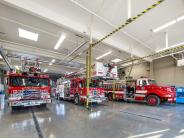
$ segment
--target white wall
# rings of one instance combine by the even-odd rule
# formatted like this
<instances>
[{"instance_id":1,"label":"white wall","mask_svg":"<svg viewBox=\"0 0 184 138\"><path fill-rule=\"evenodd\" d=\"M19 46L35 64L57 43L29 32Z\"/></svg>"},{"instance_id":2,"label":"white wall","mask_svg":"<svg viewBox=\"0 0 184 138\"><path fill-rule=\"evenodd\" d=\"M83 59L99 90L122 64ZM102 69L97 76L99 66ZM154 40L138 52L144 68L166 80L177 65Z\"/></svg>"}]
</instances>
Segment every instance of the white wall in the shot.
<instances>
[{"instance_id":1,"label":"white wall","mask_svg":"<svg viewBox=\"0 0 184 138\"><path fill-rule=\"evenodd\" d=\"M130 74L130 76L131 76L135 79L137 79L141 77L142 76L149 77L150 71L149 73L150 68L149 70L150 66L149 68L149 63L141 63L143 64L135 65L134 65ZM126 76L128 75L131 69L131 66L125 68L124 69ZM124 78L125 77L121 78L124 79Z\"/></svg>"},{"instance_id":2,"label":"white wall","mask_svg":"<svg viewBox=\"0 0 184 138\"><path fill-rule=\"evenodd\" d=\"M153 78L156 80L159 85L171 85L180 86L184 86L184 67L178 67L177 68L175 59L174 59L170 56L171 57L166 57L159 59L155 60L151 63L143 63L138 65L134 65L132 71L130 75L131 76L135 79L139 78L140 76L144 76L148 77ZM126 67L125 69L124 67L125 74L128 75L131 68L132 67ZM121 78L124 79L125 79L125 77Z\"/></svg>"},{"instance_id":3,"label":"white wall","mask_svg":"<svg viewBox=\"0 0 184 138\"><path fill-rule=\"evenodd\" d=\"M154 78L157 80L158 84L165 85L169 85L184 86L184 67L177 67L176 64L176 60L171 57L163 57L165 58L158 59L153 61L153 70Z\"/></svg>"}]
</instances>

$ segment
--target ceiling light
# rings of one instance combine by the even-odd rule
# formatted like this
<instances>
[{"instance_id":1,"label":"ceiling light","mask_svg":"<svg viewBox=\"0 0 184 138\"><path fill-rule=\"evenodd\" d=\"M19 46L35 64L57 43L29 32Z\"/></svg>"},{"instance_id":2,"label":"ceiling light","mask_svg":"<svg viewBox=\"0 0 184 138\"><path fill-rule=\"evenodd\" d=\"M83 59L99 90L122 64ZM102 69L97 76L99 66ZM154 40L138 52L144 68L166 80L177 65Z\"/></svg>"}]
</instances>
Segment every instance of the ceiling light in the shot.
<instances>
[{"instance_id":1,"label":"ceiling light","mask_svg":"<svg viewBox=\"0 0 184 138\"><path fill-rule=\"evenodd\" d=\"M49 64L50 66L54 64L52 63L51 61Z\"/></svg>"},{"instance_id":2,"label":"ceiling light","mask_svg":"<svg viewBox=\"0 0 184 138\"><path fill-rule=\"evenodd\" d=\"M98 60L112 53L112 51L110 51L96 58L96 60Z\"/></svg>"},{"instance_id":3,"label":"ceiling light","mask_svg":"<svg viewBox=\"0 0 184 138\"><path fill-rule=\"evenodd\" d=\"M184 20L184 16L180 16L182 17L177 18L177 22Z\"/></svg>"},{"instance_id":4,"label":"ceiling light","mask_svg":"<svg viewBox=\"0 0 184 138\"><path fill-rule=\"evenodd\" d=\"M38 34L36 33L31 32L20 28L18 29L19 33L19 37L25 38L30 40L37 41L38 39Z\"/></svg>"},{"instance_id":5,"label":"ceiling light","mask_svg":"<svg viewBox=\"0 0 184 138\"><path fill-rule=\"evenodd\" d=\"M171 21L153 30L153 32L157 32L170 26L176 23L178 21L174 20L172 21Z\"/></svg>"},{"instance_id":6,"label":"ceiling light","mask_svg":"<svg viewBox=\"0 0 184 138\"><path fill-rule=\"evenodd\" d=\"M117 59L112 60L112 62L116 62L115 63L122 61L122 60L117 58Z\"/></svg>"},{"instance_id":7,"label":"ceiling light","mask_svg":"<svg viewBox=\"0 0 184 138\"><path fill-rule=\"evenodd\" d=\"M140 61L134 61L133 63L131 62L125 63L120 66L124 66L123 67L129 66L133 64L136 64Z\"/></svg>"},{"instance_id":8,"label":"ceiling light","mask_svg":"<svg viewBox=\"0 0 184 138\"><path fill-rule=\"evenodd\" d=\"M66 37L65 35L61 35L59 39L54 48L56 51L60 46L62 42L63 42Z\"/></svg>"},{"instance_id":9,"label":"ceiling light","mask_svg":"<svg viewBox=\"0 0 184 138\"><path fill-rule=\"evenodd\" d=\"M127 63L125 63L121 65L121 66L125 67L131 65L133 63L131 62Z\"/></svg>"},{"instance_id":10,"label":"ceiling light","mask_svg":"<svg viewBox=\"0 0 184 138\"><path fill-rule=\"evenodd\" d=\"M15 69L19 69L19 65L18 67L16 64Z\"/></svg>"},{"instance_id":11,"label":"ceiling light","mask_svg":"<svg viewBox=\"0 0 184 138\"><path fill-rule=\"evenodd\" d=\"M45 68L43 72L47 72L48 71L47 67L46 70Z\"/></svg>"},{"instance_id":12,"label":"ceiling light","mask_svg":"<svg viewBox=\"0 0 184 138\"><path fill-rule=\"evenodd\" d=\"M183 20L184 20L184 16L180 16L182 17L178 17L178 18L167 23L155 29L153 29L153 32L157 32L170 26L174 24Z\"/></svg>"},{"instance_id":13,"label":"ceiling light","mask_svg":"<svg viewBox=\"0 0 184 138\"><path fill-rule=\"evenodd\" d=\"M156 52L160 52L164 50L166 50L170 48L173 48L179 46L184 45L184 42L181 42L170 46L167 48L161 49L156 51Z\"/></svg>"},{"instance_id":14,"label":"ceiling light","mask_svg":"<svg viewBox=\"0 0 184 138\"><path fill-rule=\"evenodd\" d=\"M55 61L55 59L51 59L53 60L50 62L54 63Z\"/></svg>"}]
</instances>

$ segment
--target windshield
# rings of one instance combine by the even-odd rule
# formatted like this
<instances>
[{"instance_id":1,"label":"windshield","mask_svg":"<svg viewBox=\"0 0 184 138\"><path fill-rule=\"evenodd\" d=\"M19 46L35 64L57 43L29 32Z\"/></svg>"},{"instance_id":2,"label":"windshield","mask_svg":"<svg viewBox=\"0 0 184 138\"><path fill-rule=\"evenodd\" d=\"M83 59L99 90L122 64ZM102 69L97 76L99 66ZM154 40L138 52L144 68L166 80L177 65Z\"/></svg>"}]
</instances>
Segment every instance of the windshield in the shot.
<instances>
[{"instance_id":1,"label":"windshield","mask_svg":"<svg viewBox=\"0 0 184 138\"><path fill-rule=\"evenodd\" d=\"M103 82L102 81L98 81L94 80L94 81L90 83L90 87L97 88L102 88L103 86Z\"/></svg>"},{"instance_id":2,"label":"windshield","mask_svg":"<svg viewBox=\"0 0 184 138\"><path fill-rule=\"evenodd\" d=\"M44 78L40 78L26 77L10 77L10 80L11 86L30 86L39 87L48 86L49 84L49 79Z\"/></svg>"},{"instance_id":3,"label":"windshield","mask_svg":"<svg viewBox=\"0 0 184 138\"><path fill-rule=\"evenodd\" d=\"M149 85L154 84L156 84L156 81L154 80L148 80Z\"/></svg>"}]
</instances>

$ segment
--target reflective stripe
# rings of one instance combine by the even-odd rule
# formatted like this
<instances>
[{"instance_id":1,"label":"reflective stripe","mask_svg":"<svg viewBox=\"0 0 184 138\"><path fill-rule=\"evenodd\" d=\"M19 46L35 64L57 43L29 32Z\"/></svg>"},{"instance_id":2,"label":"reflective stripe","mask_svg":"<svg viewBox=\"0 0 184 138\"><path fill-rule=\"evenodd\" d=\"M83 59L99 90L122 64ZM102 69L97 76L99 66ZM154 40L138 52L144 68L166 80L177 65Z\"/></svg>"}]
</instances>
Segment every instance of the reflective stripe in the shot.
<instances>
[{"instance_id":1,"label":"reflective stripe","mask_svg":"<svg viewBox=\"0 0 184 138\"><path fill-rule=\"evenodd\" d=\"M124 94L126 92L122 91L115 91L115 94Z\"/></svg>"},{"instance_id":2,"label":"reflective stripe","mask_svg":"<svg viewBox=\"0 0 184 138\"><path fill-rule=\"evenodd\" d=\"M86 99L86 96L80 96L80 98L82 98Z\"/></svg>"},{"instance_id":3,"label":"reflective stripe","mask_svg":"<svg viewBox=\"0 0 184 138\"><path fill-rule=\"evenodd\" d=\"M135 97L145 97L145 95L143 94L135 94Z\"/></svg>"},{"instance_id":4,"label":"reflective stripe","mask_svg":"<svg viewBox=\"0 0 184 138\"><path fill-rule=\"evenodd\" d=\"M74 97L75 96L70 94L70 97Z\"/></svg>"},{"instance_id":5,"label":"reflective stripe","mask_svg":"<svg viewBox=\"0 0 184 138\"><path fill-rule=\"evenodd\" d=\"M147 90L136 90L136 93L140 94L144 94L147 93Z\"/></svg>"},{"instance_id":6,"label":"reflective stripe","mask_svg":"<svg viewBox=\"0 0 184 138\"><path fill-rule=\"evenodd\" d=\"M117 94L124 94L126 92L122 91L105 91L105 93L110 93L111 92Z\"/></svg>"}]
</instances>

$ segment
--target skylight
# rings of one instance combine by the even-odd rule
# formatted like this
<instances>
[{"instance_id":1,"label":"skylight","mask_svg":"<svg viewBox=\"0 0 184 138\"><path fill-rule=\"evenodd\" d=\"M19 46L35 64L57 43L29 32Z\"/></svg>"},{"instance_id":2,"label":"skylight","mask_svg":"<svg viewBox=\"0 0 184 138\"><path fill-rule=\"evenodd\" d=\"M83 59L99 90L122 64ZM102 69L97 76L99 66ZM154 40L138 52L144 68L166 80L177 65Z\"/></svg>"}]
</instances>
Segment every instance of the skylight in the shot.
<instances>
[{"instance_id":1,"label":"skylight","mask_svg":"<svg viewBox=\"0 0 184 138\"><path fill-rule=\"evenodd\" d=\"M39 34L38 33L34 33L20 28L18 30L19 34L19 38L20 37L31 40L36 41L38 40L38 36Z\"/></svg>"}]
</instances>

